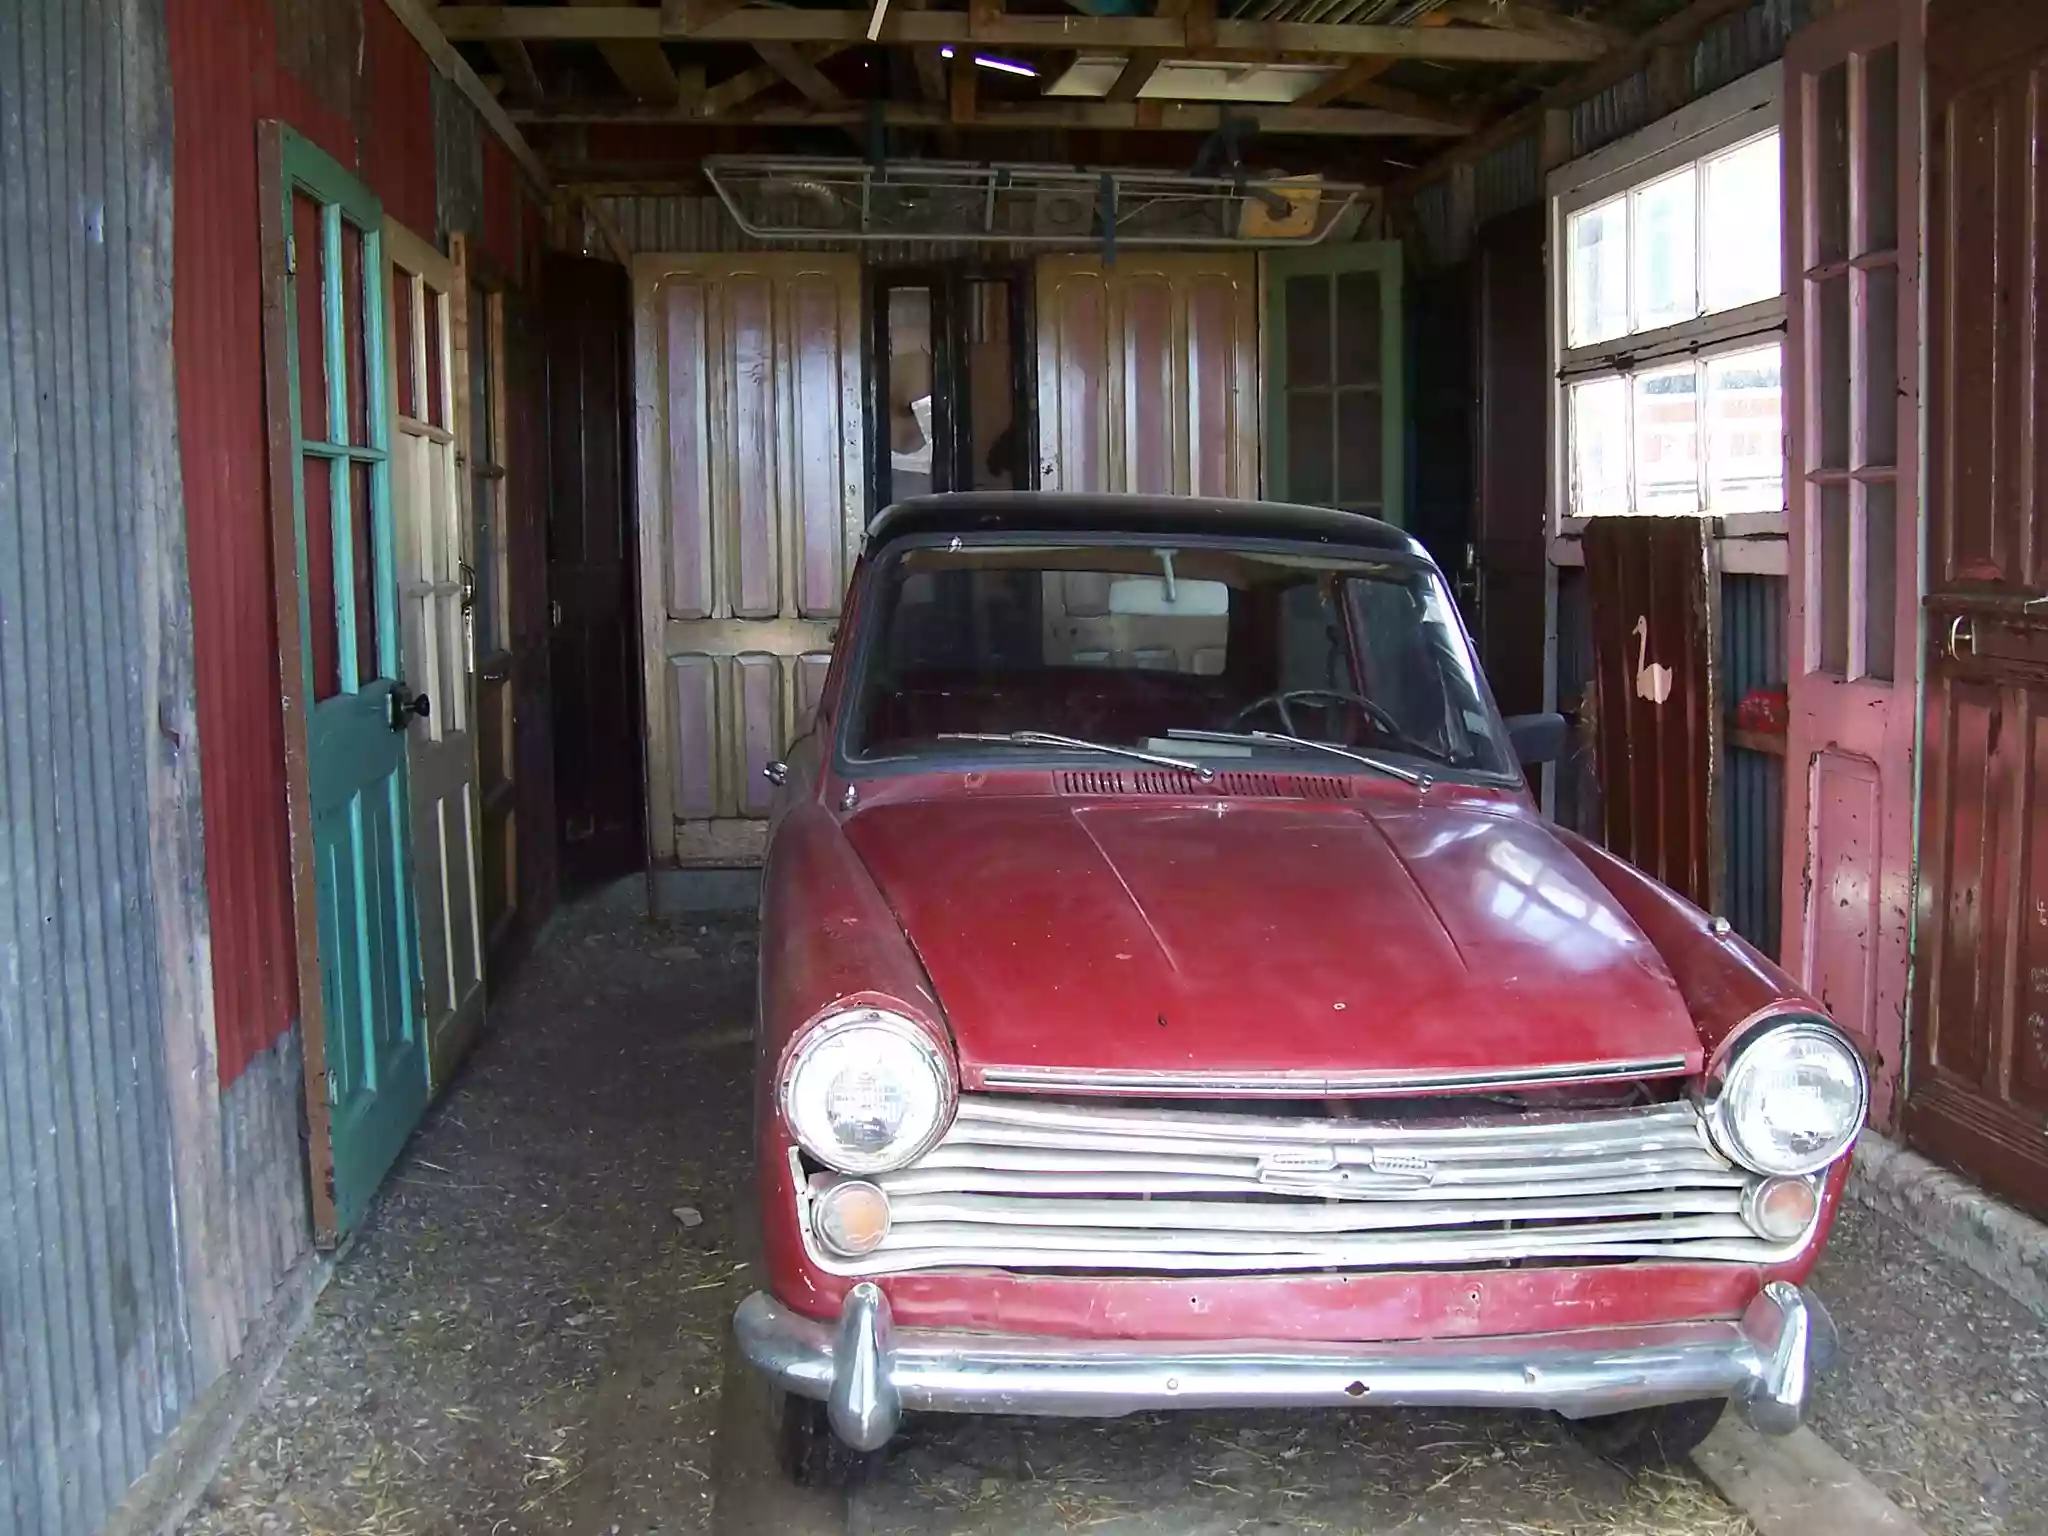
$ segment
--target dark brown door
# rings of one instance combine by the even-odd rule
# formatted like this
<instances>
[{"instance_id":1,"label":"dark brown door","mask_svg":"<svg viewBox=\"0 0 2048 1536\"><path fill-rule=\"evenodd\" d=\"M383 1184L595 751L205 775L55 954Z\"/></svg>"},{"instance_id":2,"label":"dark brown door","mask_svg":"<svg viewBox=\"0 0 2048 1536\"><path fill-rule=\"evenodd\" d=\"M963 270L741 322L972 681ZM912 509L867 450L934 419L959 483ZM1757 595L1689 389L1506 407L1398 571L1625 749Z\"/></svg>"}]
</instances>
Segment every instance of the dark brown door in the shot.
<instances>
[{"instance_id":1,"label":"dark brown door","mask_svg":"<svg viewBox=\"0 0 2048 1536\"><path fill-rule=\"evenodd\" d=\"M1487 675L1501 709L1511 715L1543 709L1545 608L1545 475L1549 375L1545 325L1548 290L1543 262L1547 208L1539 205L1490 221L1479 230L1472 261L1478 397L1475 443L1477 504L1470 570L1473 627Z\"/></svg>"},{"instance_id":2,"label":"dark brown door","mask_svg":"<svg viewBox=\"0 0 2048 1536\"><path fill-rule=\"evenodd\" d=\"M551 255L545 277L548 314L548 403L551 444L549 543L556 806L563 881L572 890L644 867L640 719L624 432L630 293L627 273L613 262Z\"/></svg>"},{"instance_id":3,"label":"dark brown door","mask_svg":"<svg viewBox=\"0 0 2048 1536\"><path fill-rule=\"evenodd\" d=\"M1907 1138L2038 1214L2048 1215L2048 729L2048 401L2042 395L2048 280L2041 254L2048 246L2048 128L2039 105L2048 94L2048 9L2032 0L1951 0L1930 9L1926 49L1930 114L1929 263L1929 482L1927 659L1915 1009Z\"/></svg>"}]
</instances>

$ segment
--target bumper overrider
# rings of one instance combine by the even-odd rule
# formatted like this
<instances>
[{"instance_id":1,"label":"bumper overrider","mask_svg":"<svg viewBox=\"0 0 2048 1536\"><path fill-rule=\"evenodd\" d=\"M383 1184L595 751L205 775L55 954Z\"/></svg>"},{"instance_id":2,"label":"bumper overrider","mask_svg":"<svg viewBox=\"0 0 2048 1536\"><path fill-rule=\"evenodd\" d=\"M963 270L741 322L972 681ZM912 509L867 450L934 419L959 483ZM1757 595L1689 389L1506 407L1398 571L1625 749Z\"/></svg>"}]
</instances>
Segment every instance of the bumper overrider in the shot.
<instances>
[{"instance_id":1,"label":"bumper overrider","mask_svg":"<svg viewBox=\"0 0 2048 1536\"><path fill-rule=\"evenodd\" d=\"M795 1314L766 1293L751 1294L739 1307L734 1324L741 1350L775 1385L794 1395L826 1402L836 1435L858 1450L877 1450L894 1435L904 1410L1108 1418L1142 1410L1289 1407L1469 1407L1555 1411L1575 1419L1702 1398L1728 1397L1757 1429L1786 1434L1800 1423L1811 1376L1833 1353L1833 1327L1819 1303L1788 1282L1767 1283L1739 1320L1705 1320L1630 1328L1366 1344L1241 1341L1124 1341L895 1328L886 1294L870 1280L849 1289L837 1324Z\"/></svg>"}]
</instances>

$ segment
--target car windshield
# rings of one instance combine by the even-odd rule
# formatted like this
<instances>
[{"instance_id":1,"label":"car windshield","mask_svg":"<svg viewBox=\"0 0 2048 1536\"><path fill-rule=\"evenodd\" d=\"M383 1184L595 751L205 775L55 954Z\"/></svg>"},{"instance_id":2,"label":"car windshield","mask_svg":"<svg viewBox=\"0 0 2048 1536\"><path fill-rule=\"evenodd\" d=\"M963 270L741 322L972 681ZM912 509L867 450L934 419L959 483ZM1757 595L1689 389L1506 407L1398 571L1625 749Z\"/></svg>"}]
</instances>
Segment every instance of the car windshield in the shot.
<instances>
[{"instance_id":1,"label":"car windshield","mask_svg":"<svg viewBox=\"0 0 2048 1536\"><path fill-rule=\"evenodd\" d=\"M1313 547L951 541L885 556L870 593L846 745L852 759L900 761L944 754L1150 754L1222 769L1234 759L1314 756L1317 769L1345 769L1346 757L1304 743L1347 748L1358 765L1430 774L1513 775L1514 756L1439 576L1422 561L1395 555L1342 555Z\"/></svg>"}]
</instances>

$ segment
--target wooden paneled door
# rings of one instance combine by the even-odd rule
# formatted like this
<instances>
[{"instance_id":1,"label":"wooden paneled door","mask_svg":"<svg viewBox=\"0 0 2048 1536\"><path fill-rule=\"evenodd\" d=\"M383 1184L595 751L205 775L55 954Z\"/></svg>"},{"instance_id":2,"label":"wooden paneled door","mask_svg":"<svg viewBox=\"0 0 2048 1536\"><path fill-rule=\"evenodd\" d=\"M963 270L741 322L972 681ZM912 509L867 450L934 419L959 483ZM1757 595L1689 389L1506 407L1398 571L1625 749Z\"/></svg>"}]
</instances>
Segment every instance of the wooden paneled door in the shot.
<instances>
[{"instance_id":1,"label":"wooden paneled door","mask_svg":"<svg viewBox=\"0 0 2048 1536\"><path fill-rule=\"evenodd\" d=\"M2027 0L1946 0L1929 8L1926 44L1929 115L1929 493L1925 711L1914 1032L1906 1128L1909 1141L2039 1215L2048 1216L2048 389L2048 168L2048 8Z\"/></svg>"},{"instance_id":2,"label":"wooden paneled door","mask_svg":"<svg viewBox=\"0 0 2048 1536\"><path fill-rule=\"evenodd\" d=\"M1358 242L1265 254L1265 493L1278 500L1342 508L1405 524L1401 245L1396 242Z\"/></svg>"},{"instance_id":3,"label":"wooden paneled door","mask_svg":"<svg viewBox=\"0 0 2048 1536\"><path fill-rule=\"evenodd\" d=\"M401 685L397 545L392 514L391 429L381 206L342 166L290 130L267 124L261 142L270 207L266 212L266 372L271 421L281 676L286 688L287 768L294 810L294 863L316 1230L329 1243L357 1222L427 1105L430 1079L417 988L417 945L411 895L406 740L415 694Z\"/></svg>"},{"instance_id":4,"label":"wooden paneled door","mask_svg":"<svg viewBox=\"0 0 2048 1536\"><path fill-rule=\"evenodd\" d=\"M556 829L565 888L584 889L645 867L639 666L625 437L628 356L631 344L630 289L626 271L613 261L550 253L545 270L549 437L548 568L551 609L550 674L554 735Z\"/></svg>"},{"instance_id":5,"label":"wooden paneled door","mask_svg":"<svg viewBox=\"0 0 2048 1536\"><path fill-rule=\"evenodd\" d=\"M636 495L639 512L642 649L647 708L649 837L657 862L741 866L761 859L771 790L762 771L807 724L822 683L864 521L860 261L856 255L776 253L741 255L648 255L634 263Z\"/></svg>"},{"instance_id":6,"label":"wooden paneled door","mask_svg":"<svg viewBox=\"0 0 2048 1536\"><path fill-rule=\"evenodd\" d=\"M1042 489L1242 497L1258 495L1259 459L1257 269L1248 253L1157 254L1134 250L1107 267L1097 257L1049 256L1038 259L1036 281L1039 485Z\"/></svg>"},{"instance_id":7,"label":"wooden paneled door","mask_svg":"<svg viewBox=\"0 0 2048 1536\"><path fill-rule=\"evenodd\" d=\"M455 262L392 220L384 229L391 322L392 471L404 676L413 693L430 701L407 728L414 893L419 922L421 996L434 1085L444 1085L481 1024L484 1004L484 957L479 888L477 765L472 720L474 685L469 616L474 580L462 481L455 344L463 277Z\"/></svg>"},{"instance_id":8,"label":"wooden paneled door","mask_svg":"<svg viewBox=\"0 0 2048 1536\"><path fill-rule=\"evenodd\" d=\"M1789 514L1787 803L1780 952L1787 967L1876 1055L1874 1122L1893 1125L1904 1056L1913 870L1912 820L1918 571L1917 146L1921 79L1917 0L1864 0L1797 33L1784 61L1783 161Z\"/></svg>"}]
</instances>

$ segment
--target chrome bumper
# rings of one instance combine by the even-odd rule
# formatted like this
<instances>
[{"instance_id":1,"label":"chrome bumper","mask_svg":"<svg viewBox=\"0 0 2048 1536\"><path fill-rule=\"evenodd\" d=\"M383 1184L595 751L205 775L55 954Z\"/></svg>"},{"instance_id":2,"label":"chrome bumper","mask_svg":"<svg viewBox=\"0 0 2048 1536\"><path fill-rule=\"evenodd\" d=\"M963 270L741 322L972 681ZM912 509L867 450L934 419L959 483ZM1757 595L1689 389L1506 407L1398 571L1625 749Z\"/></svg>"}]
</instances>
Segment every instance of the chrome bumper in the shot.
<instances>
[{"instance_id":1,"label":"chrome bumper","mask_svg":"<svg viewBox=\"0 0 2048 1536\"><path fill-rule=\"evenodd\" d=\"M1574 1419L1699 1398L1730 1397L1757 1429L1787 1433L1800 1422L1809 1380L1831 1349L1833 1328L1817 1305L1788 1283L1767 1284L1739 1321L1706 1321L1628 1329L1353 1345L1256 1341L1111 1341L894 1328L886 1295L871 1281L850 1289L837 1325L796 1315L765 1293L751 1294L736 1311L735 1332L743 1354L784 1391L826 1401L835 1433L856 1449L878 1449L894 1435L904 1410L1110 1418L1139 1410L1316 1406L1419 1406L1555 1410Z\"/></svg>"}]
</instances>

